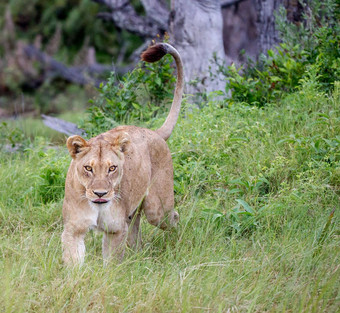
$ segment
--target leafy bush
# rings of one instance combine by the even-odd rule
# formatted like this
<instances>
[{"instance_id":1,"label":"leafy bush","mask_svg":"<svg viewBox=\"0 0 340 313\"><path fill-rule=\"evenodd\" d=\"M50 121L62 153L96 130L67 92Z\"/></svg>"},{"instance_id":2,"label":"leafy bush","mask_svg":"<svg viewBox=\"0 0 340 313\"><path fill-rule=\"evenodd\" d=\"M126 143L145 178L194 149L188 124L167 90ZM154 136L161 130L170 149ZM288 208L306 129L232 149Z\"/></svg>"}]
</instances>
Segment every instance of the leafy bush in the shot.
<instances>
[{"instance_id":1,"label":"leafy bush","mask_svg":"<svg viewBox=\"0 0 340 313\"><path fill-rule=\"evenodd\" d=\"M285 12L282 9L277 17L277 27L283 42L292 46L298 45L301 51L304 51L306 59L306 70L309 71L308 64L317 68L318 79L323 89L328 92L333 89L334 82L339 80L340 76L340 52L339 41L340 43L339 4L337 0L327 0L323 1L317 0L308 1L308 7L305 3L304 23L295 24L287 21Z\"/></svg>"},{"instance_id":2,"label":"leafy bush","mask_svg":"<svg viewBox=\"0 0 340 313\"><path fill-rule=\"evenodd\" d=\"M82 126L92 135L111 129L119 123L128 123L129 120L148 121L158 113L166 109L165 104L169 102L173 96L173 87L176 79L174 75L170 56L167 56L158 62L152 64L146 63L144 67L141 62L132 72L128 72L119 80L114 72L112 73L107 83L101 86L99 90L100 94L98 98L91 101L93 105L88 111L88 117Z\"/></svg>"},{"instance_id":3,"label":"leafy bush","mask_svg":"<svg viewBox=\"0 0 340 313\"><path fill-rule=\"evenodd\" d=\"M260 60L254 65L250 59L246 65L236 68L234 64L223 70L225 75L229 78L226 87L227 93L231 91L232 100L261 106L273 101L281 96L285 92L290 92L294 90L305 71L307 62L305 58L306 54L299 46L291 47L283 43L276 47L277 53L272 50L267 50L268 56L262 55Z\"/></svg>"},{"instance_id":4,"label":"leafy bush","mask_svg":"<svg viewBox=\"0 0 340 313\"><path fill-rule=\"evenodd\" d=\"M245 65L237 68L234 64L226 68L219 60L215 60L219 65L219 69L227 78L226 91L231 93L231 100L238 102L245 102L254 105L262 106L281 98L285 92L292 92L300 85L300 81L309 71L314 70L321 90L328 92L333 90L334 82L340 80L340 26L337 20L336 11L338 6L334 0L329 0L323 3L317 0L312 0L309 5L310 15L304 14L305 23L295 24L287 21L285 10L281 9L280 13L277 17L278 28L283 42L273 49L267 51L267 55L261 55L257 61L248 60Z\"/></svg>"}]
</instances>

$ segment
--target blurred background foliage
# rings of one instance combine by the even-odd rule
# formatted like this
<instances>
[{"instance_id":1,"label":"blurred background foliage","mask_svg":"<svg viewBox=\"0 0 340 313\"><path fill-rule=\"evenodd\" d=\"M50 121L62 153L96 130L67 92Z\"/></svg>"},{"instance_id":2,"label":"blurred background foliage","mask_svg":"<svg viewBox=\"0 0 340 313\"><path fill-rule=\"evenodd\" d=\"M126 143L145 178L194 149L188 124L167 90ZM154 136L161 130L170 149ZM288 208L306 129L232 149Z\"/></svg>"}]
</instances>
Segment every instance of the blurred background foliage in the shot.
<instances>
[{"instance_id":1,"label":"blurred background foliage","mask_svg":"<svg viewBox=\"0 0 340 313\"><path fill-rule=\"evenodd\" d=\"M87 106L87 100L95 95L96 91L91 85L83 86L73 85L66 81L48 73L39 62L30 60L24 55L23 50L26 45L31 45L49 57L70 67L81 67L89 63L111 65L112 69L117 65L125 65L130 55L142 43L140 38L124 30L116 28L112 22L106 21L97 17L102 5L90 0L59 0L51 2L40 0L27 1L21 0L0 1L0 116L10 116L29 112L38 113L62 113L66 108L70 110L70 102L73 102L72 109L79 110ZM135 9L143 14L142 8L138 1L134 1ZM107 77L108 73L106 70L103 77Z\"/></svg>"},{"instance_id":2,"label":"blurred background foliage","mask_svg":"<svg viewBox=\"0 0 340 313\"><path fill-rule=\"evenodd\" d=\"M119 51L119 46L124 42L128 43L126 55L131 54L139 44L138 37L122 30L117 30L112 23L96 17L100 10L100 5L90 0L59 0L51 2L42 0L34 0L30 1L20 0L9 0L11 1L0 0L0 12L4 12L0 17L0 26L2 30L5 26L5 12L9 10L15 27L16 37L31 42L35 40L41 40L42 45L46 47L53 41L58 41L53 44L58 46L55 52L57 58L67 63L77 62L76 57L80 50L84 46L92 46L96 49L98 62L109 63L112 59L112 55L117 55ZM142 10L141 6L136 5L136 9ZM2 32L2 37L6 36L6 32ZM1 53L4 53L3 47L0 47Z\"/></svg>"}]
</instances>

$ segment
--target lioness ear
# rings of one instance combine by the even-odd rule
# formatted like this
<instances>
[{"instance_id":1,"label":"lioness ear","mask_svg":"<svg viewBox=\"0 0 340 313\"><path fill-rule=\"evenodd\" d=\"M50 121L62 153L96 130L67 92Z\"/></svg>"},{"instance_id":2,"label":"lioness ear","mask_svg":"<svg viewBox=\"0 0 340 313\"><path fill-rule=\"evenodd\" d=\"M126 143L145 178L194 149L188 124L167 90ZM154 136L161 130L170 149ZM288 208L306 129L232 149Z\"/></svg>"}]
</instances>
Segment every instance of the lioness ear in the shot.
<instances>
[{"instance_id":1,"label":"lioness ear","mask_svg":"<svg viewBox=\"0 0 340 313\"><path fill-rule=\"evenodd\" d=\"M88 145L86 141L81 137L77 135L73 136L72 136L67 139L67 147L72 158L75 158L77 154L85 150L83 149L89 146Z\"/></svg>"},{"instance_id":2,"label":"lioness ear","mask_svg":"<svg viewBox=\"0 0 340 313\"><path fill-rule=\"evenodd\" d=\"M130 143L130 137L128 133L125 132L120 134L119 135L115 140L114 142L114 146L118 146L120 151L123 152L125 152L129 143Z\"/></svg>"}]
</instances>

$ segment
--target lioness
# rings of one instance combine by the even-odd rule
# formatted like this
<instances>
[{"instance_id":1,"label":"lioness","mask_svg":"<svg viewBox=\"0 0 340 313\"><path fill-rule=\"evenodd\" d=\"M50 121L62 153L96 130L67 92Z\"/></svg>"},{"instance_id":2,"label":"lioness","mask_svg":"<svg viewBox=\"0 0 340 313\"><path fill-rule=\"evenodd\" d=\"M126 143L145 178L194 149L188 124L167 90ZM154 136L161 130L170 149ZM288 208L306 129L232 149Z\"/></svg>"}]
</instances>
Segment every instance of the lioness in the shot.
<instances>
[{"instance_id":1,"label":"lioness","mask_svg":"<svg viewBox=\"0 0 340 313\"><path fill-rule=\"evenodd\" d=\"M176 63L177 71L177 80L172 105L168 116L162 127L154 131L133 126L119 126L87 141L78 135L69 137L67 141L67 146L72 159L66 178L63 210L64 230L62 234L63 260L66 264L80 264L84 262L85 250L84 238L87 231L91 228L101 229L104 233L102 246L104 260L113 257L120 259L124 255L125 240L132 248L140 239L139 227L141 212L143 211L149 223L162 229L175 226L179 218L178 212L174 211L173 169L170 151L166 143L177 121L180 110L183 90L183 69L180 56L176 49L164 42L150 47L141 55L143 61L154 62L159 60L166 54L172 55Z\"/></svg>"}]
</instances>

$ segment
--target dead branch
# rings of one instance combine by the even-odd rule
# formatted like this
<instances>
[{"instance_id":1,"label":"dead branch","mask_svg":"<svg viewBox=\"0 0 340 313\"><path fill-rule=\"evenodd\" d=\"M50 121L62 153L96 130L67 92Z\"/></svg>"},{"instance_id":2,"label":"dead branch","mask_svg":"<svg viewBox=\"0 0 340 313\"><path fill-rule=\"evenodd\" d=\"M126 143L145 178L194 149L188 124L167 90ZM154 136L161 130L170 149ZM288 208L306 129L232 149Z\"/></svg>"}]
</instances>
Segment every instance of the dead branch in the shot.
<instances>
[{"instance_id":1,"label":"dead branch","mask_svg":"<svg viewBox=\"0 0 340 313\"><path fill-rule=\"evenodd\" d=\"M142 2L147 14L146 16L139 16L128 0L92 0L95 2L103 4L109 8L111 12L98 13L98 16L105 19L111 19L117 27L124 29L143 38L153 38L163 33L167 30L168 26L169 11L168 11L164 2L159 0L143 0Z\"/></svg>"},{"instance_id":2,"label":"dead branch","mask_svg":"<svg viewBox=\"0 0 340 313\"><path fill-rule=\"evenodd\" d=\"M224 8L232 7L230 6L236 5L242 2L243 1L245 0L221 0L221 6L222 10Z\"/></svg>"},{"instance_id":3,"label":"dead branch","mask_svg":"<svg viewBox=\"0 0 340 313\"><path fill-rule=\"evenodd\" d=\"M98 87L101 81L99 79L95 79L86 76L84 71L75 70L75 68L71 68L58 61L57 61L45 53L31 45L24 46L24 51L26 55L30 60L34 61L38 61L41 65L46 76L59 76L71 82L82 85L91 84ZM104 71L100 73L102 73L106 70L110 70L110 68L100 68Z\"/></svg>"},{"instance_id":4,"label":"dead branch","mask_svg":"<svg viewBox=\"0 0 340 313\"><path fill-rule=\"evenodd\" d=\"M77 127L77 125L73 123L57 118L49 116L42 114L43 122L46 126L61 133L63 133L69 136L74 135L79 135L84 136L86 135L85 131Z\"/></svg>"},{"instance_id":5,"label":"dead branch","mask_svg":"<svg viewBox=\"0 0 340 313\"><path fill-rule=\"evenodd\" d=\"M31 45L26 45L23 49L27 57L31 61L36 61L40 63L43 70L45 76L50 77L56 76L57 77L61 77L66 80L76 84L85 85L90 84L99 87L100 83L105 80L97 78L97 77L106 73L113 71L119 74L123 74L130 70L133 66L133 65L122 67L117 68L113 65L105 65L97 63L93 63L89 65L83 66L77 66L69 67L53 58L35 47Z\"/></svg>"}]
</instances>

